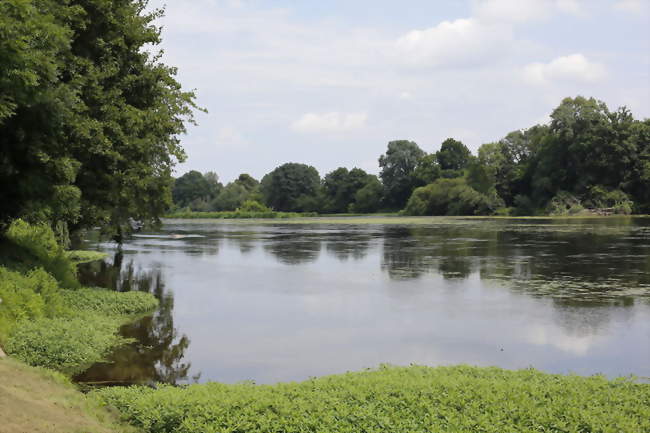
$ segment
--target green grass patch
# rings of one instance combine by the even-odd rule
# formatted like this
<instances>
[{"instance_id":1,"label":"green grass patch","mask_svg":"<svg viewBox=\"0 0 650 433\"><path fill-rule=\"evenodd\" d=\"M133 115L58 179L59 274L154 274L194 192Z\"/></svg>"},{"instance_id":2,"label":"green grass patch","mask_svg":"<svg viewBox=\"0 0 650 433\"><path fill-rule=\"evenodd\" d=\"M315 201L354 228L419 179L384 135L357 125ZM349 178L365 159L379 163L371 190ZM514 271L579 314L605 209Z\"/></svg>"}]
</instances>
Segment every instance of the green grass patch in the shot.
<instances>
[{"instance_id":1,"label":"green grass patch","mask_svg":"<svg viewBox=\"0 0 650 433\"><path fill-rule=\"evenodd\" d=\"M464 366L435 368L412 366L408 367L383 367L376 371L368 371L318 378L299 383L285 383L269 385L211 383L180 388L164 386L156 390L140 387L102 389L93 394L103 402L120 410L129 422L147 432L166 433L220 432L407 432L411 433L458 432L613 432L640 433L650 431L650 385L622 379L612 381L600 376L592 377L551 375L532 370L509 371L496 368L480 368Z\"/></svg>"},{"instance_id":2,"label":"green grass patch","mask_svg":"<svg viewBox=\"0 0 650 433\"><path fill-rule=\"evenodd\" d=\"M108 256L108 254L103 252L94 251L78 250L72 250L70 251L66 251L67 258L75 264L87 263L102 260Z\"/></svg>"},{"instance_id":3,"label":"green grass patch","mask_svg":"<svg viewBox=\"0 0 650 433\"><path fill-rule=\"evenodd\" d=\"M165 215L165 218L182 219L282 219L308 217L314 217L318 215L317 213L309 212L304 213L290 212L279 212L268 210L270 211L231 211L209 212L205 212L183 211L175 212Z\"/></svg>"}]
</instances>

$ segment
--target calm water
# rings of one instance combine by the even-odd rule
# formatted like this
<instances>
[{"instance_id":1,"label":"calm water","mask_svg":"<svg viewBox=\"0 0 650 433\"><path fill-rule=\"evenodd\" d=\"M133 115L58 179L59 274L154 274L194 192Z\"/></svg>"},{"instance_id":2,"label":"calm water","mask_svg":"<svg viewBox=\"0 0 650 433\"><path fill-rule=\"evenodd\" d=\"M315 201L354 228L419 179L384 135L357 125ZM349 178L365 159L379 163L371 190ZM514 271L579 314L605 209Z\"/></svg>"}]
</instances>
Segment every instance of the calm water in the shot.
<instances>
[{"instance_id":1,"label":"calm water","mask_svg":"<svg viewBox=\"0 0 650 433\"><path fill-rule=\"evenodd\" d=\"M382 363L440 365L462 363L510 368L534 367L549 372L565 373L650 376L650 219L523 220L427 219L403 220L412 224L317 223L247 223L169 220L160 231L138 235L118 249L116 244L88 241L88 247L108 252L110 259L84 267L81 275L87 283L123 290L149 290L162 301L158 313L123 328L121 333L138 341L113 353L110 364L98 364L77 379L84 382L127 383L153 380L174 383L204 381L273 383L378 366Z\"/></svg>"}]
</instances>

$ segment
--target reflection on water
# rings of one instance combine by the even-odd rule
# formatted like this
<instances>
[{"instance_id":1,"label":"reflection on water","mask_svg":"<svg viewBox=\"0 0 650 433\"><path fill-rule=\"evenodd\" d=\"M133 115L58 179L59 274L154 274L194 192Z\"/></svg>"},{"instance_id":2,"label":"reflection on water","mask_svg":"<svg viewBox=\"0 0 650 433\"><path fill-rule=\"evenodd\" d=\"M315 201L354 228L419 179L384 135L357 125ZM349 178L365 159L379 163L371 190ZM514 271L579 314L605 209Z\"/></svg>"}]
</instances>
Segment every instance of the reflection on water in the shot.
<instances>
[{"instance_id":1,"label":"reflection on water","mask_svg":"<svg viewBox=\"0 0 650 433\"><path fill-rule=\"evenodd\" d=\"M78 380L93 382L158 381L183 384L202 373L201 380L274 382L376 366L384 362L400 364L419 363L433 365L456 363L522 368L532 366L546 371L650 376L650 219L628 218L571 220L461 219L429 218L414 224L241 223L197 221L168 221L160 231L133 238L118 252L114 244L92 242L88 246L115 253L114 260L83 267L80 275L89 283L121 290L144 290L156 294L162 305L155 315L123 328L122 334L138 341L112 354L111 363L97 364Z\"/></svg>"},{"instance_id":2,"label":"reflection on water","mask_svg":"<svg viewBox=\"0 0 650 433\"><path fill-rule=\"evenodd\" d=\"M133 258L125 264L123 251L118 251L114 254L113 263L97 262L80 266L79 273L80 280L84 285L105 287L124 292L135 290L152 293L159 300L159 309L153 314L121 327L120 334L124 337L135 340L134 343L117 348L106 362L96 364L85 372L74 378L78 382L93 384L127 384L153 382L160 382L175 384L187 381L190 364L182 361L186 350L189 345L189 339L184 335L179 337L174 325L173 315L174 301L173 294L165 289L162 273L159 269L147 271L136 271Z\"/></svg>"}]
</instances>

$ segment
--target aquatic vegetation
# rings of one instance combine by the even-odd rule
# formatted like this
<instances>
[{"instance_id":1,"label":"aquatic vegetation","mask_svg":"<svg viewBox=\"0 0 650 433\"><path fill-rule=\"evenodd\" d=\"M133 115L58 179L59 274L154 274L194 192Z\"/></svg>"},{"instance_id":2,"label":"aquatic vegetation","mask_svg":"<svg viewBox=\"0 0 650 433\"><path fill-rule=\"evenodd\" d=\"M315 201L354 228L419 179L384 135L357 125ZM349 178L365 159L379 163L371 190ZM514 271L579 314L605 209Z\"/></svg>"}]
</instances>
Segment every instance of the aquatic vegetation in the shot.
<instances>
[{"instance_id":1,"label":"aquatic vegetation","mask_svg":"<svg viewBox=\"0 0 650 433\"><path fill-rule=\"evenodd\" d=\"M70 251L66 251L66 255L69 260L76 264L87 263L95 261L101 260L107 257L107 254L103 252L95 251L75 250Z\"/></svg>"},{"instance_id":2,"label":"aquatic vegetation","mask_svg":"<svg viewBox=\"0 0 650 433\"><path fill-rule=\"evenodd\" d=\"M584 431L641 433L650 430L650 386L625 379L610 381L601 376L590 377L551 375L534 370L509 371L496 368L411 366L407 367L383 367L375 371L366 371L318 378L299 383L283 383L271 385L209 383L181 388L163 386L157 390L141 387L103 389L93 394L108 405L118 408L129 422L147 432L174 433L237 431L242 432L433 432L573 432Z\"/></svg>"},{"instance_id":3,"label":"aquatic vegetation","mask_svg":"<svg viewBox=\"0 0 650 433\"><path fill-rule=\"evenodd\" d=\"M292 218L313 217L317 216L317 213L311 212L304 212L300 213L296 212L278 212L270 210L264 211L253 211L242 209L234 211L202 212L186 211L181 211L175 212L165 215L165 218L182 219L281 219Z\"/></svg>"}]
</instances>

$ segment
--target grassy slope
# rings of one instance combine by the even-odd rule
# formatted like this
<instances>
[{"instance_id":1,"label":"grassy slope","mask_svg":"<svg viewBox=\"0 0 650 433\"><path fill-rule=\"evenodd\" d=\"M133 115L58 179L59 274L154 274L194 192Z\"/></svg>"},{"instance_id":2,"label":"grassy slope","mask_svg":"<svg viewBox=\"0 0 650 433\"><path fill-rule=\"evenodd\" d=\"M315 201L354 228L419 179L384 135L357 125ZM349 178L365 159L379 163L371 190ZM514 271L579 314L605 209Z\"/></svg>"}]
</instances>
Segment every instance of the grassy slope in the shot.
<instances>
[{"instance_id":1,"label":"grassy slope","mask_svg":"<svg viewBox=\"0 0 650 433\"><path fill-rule=\"evenodd\" d=\"M153 433L236 432L358 432L389 433L482 432L486 433L525 432L561 432L640 433L650 431L650 385L634 383L629 380L609 381L602 377L563 376L546 374L533 370L509 371L496 368L478 368L463 366L434 368L413 366L383 368L377 371L368 371L318 378L299 383L284 383L270 386L247 384L227 385L216 383L190 386L186 388L163 387L157 390L141 387L104 389L94 394L106 403L119 409L132 424Z\"/></svg>"},{"instance_id":2,"label":"grassy slope","mask_svg":"<svg viewBox=\"0 0 650 433\"><path fill-rule=\"evenodd\" d=\"M47 370L29 367L10 359L0 359L0 432L6 433L125 433L138 431L133 428L120 424L114 415L99 406L96 401L79 392L62 376Z\"/></svg>"}]
</instances>

